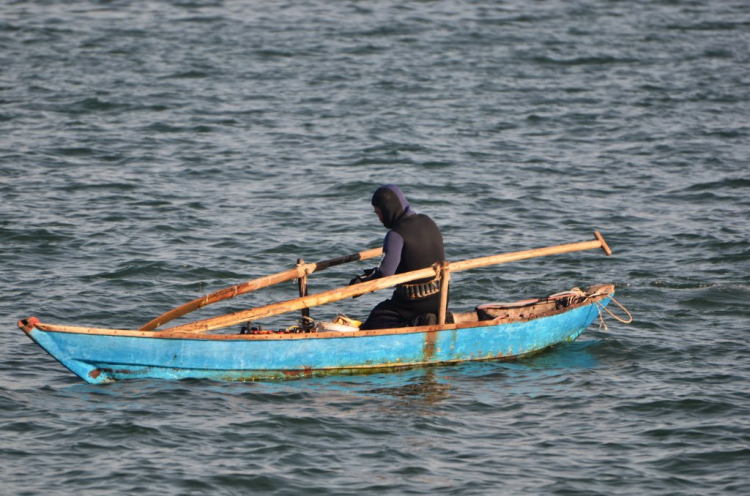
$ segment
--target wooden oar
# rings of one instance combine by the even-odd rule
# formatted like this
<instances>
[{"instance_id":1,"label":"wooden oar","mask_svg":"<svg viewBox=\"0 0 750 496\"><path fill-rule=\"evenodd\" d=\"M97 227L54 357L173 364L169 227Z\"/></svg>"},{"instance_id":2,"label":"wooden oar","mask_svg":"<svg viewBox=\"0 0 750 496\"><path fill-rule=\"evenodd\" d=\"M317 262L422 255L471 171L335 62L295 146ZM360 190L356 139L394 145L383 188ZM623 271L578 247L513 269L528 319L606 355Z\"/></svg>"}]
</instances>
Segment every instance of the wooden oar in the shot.
<instances>
[{"instance_id":1,"label":"wooden oar","mask_svg":"<svg viewBox=\"0 0 750 496\"><path fill-rule=\"evenodd\" d=\"M450 268L451 272L467 270L492 265L506 263L526 259L546 256L571 252L601 248L609 257L612 253L604 239L598 231L595 231L594 235L596 239L591 241L568 244L549 247L496 255L451 263Z\"/></svg>"},{"instance_id":2,"label":"wooden oar","mask_svg":"<svg viewBox=\"0 0 750 496\"><path fill-rule=\"evenodd\" d=\"M372 292L416 280L436 276L441 269L440 265L415 271L382 278L346 287L340 288L234 313L207 319L166 329L160 332L166 335L178 333L202 333L254 320L321 305ZM598 248L603 249L607 255L611 255L609 248L601 235L595 231L595 240L484 257L447 264L450 272L454 272L526 259Z\"/></svg>"},{"instance_id":3,"label":"wooden oar","mask_svg":"<svg viewBox=\"0 0 750 496\"><path fill-rule=\"evenodd\" d=\"M228 299L263 288L302 277L327 268L345 263L372 258L382 254L382 248L377 248L310 264L300 263L293 269L266 276L226 288L217 291L208 295L195 299L157 317L141 327L138 331L151 331L164 324L207 305Z\"/></svg>"}]
</instances>

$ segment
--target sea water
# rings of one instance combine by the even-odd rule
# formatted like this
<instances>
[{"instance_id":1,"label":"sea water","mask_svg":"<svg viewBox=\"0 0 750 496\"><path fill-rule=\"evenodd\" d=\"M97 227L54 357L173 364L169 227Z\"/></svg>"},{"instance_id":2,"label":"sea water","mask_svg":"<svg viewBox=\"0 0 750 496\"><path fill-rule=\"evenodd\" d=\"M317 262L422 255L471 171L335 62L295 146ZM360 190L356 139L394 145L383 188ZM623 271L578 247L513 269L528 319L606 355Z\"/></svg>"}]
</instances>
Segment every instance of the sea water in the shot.
<instances>
[{"instance_id":1,"label":"sea water","mask_svg":"<svg viewBox=\"0 0 750 496\"><path fill-rule=\"evenodd\" d=\"M750 309L750 5L745 1L608 1L248 2L236 0L100 1L3 1L0 15L0 493L17 494L747 494L750 483ZM186 301L233 284L293 267L299 257L311 262L380 246L384 232L369 204L374 189L385 183L400 184L415 210L432 216L444 232L447 258L456 260L593 239L599 229L615 254L592 251L535 259L454 274L450 308L459 312L490 301L512 301L598 283L615 283L617 300L634 315L628 326L605 314L576 341L519 362L486 362L357 376L254 383L142 380L87 386L17 330L16 320L34 315L44 322L131 329ZM292 282L207 308L185 318L204 318L296 296ZM343 314L362 320L387 291L310 310L315 319ZM310 277L311 293L341 286L377 260L338 266Z\"/></svg>"}]
</instances>

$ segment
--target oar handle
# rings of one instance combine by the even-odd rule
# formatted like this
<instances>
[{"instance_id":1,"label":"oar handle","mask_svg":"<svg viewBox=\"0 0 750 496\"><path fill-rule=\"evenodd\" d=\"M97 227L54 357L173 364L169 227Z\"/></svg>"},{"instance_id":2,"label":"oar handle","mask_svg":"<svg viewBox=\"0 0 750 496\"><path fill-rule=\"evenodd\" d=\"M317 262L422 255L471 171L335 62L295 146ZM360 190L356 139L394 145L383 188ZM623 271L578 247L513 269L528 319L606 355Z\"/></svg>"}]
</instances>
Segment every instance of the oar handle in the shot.
<instances>
[{"instance_id":1,"label":"oar handle","mask_svg":"<svg viewBox=\"0 0 750 496\"><path fill-rule=\"evenodd\" d=\"M334 302L417 280L435 276L440 272L440 266L436 266L373 280L358 284L251 309L182 325L159 331L167 335L178 333L196 333L207 332L249 321ZM597 231L595 240L484 257L446 264L451 273L520 260L565 253L601 248L609 255L611 252L601 236Z\"/></svg>"},{"instance_id":2,"label":"oar handle","mask_svg":"<svg viewBox=\"0 0 750 496\"><path fill-rule=\"evenodd\" d=\"M594 234L597 240L601 243L601 247L607 256L611 256L612 252L603 237L600 233L599 231L595 231Z\"/></svg>"},{"instance_id":3,"label":"oar handle","mask_svg":"<svg viewBox=\"0 0 750 496\"><path fill-rule=\"evenodd\" d=\"M376 257L382 255L382 247L371 249L356 253L318 262L311 264L307 264L309 268L313 268L307 273L309 274L323 270L333 266L339 265L350 262L363 260Z\"/></svg>"}]
</instances>

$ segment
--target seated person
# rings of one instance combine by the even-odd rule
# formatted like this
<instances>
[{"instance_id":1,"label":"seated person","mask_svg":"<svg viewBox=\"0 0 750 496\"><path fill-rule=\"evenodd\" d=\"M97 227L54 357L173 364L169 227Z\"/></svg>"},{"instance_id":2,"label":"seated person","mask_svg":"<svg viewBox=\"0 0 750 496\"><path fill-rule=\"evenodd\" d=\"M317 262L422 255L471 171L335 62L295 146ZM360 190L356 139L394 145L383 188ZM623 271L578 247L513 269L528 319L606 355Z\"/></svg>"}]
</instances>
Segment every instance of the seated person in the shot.
<instances>
[{"instance_id":1,"label":"seated person","mask_svg":"<svg viewBox=\"0 0 750 496\"><path fill-rule=\"evenodd\" d=\"M350 285L392 275L431 267L436 263L442 264L445 260L442 234L432 219L426 215L417 213L412 210L402 191L396 185L386 185L377 189L372 198L372 205L382 224L389 230L384 239L383 246L383 257L379 266L351 280ZM360 330L380 329L432 324L436 323L440 307L440 281L433 278L428 278L396 286L391 298L384 301L375 306L366 321L361 325Z\"/></svg>"}]
</instances>

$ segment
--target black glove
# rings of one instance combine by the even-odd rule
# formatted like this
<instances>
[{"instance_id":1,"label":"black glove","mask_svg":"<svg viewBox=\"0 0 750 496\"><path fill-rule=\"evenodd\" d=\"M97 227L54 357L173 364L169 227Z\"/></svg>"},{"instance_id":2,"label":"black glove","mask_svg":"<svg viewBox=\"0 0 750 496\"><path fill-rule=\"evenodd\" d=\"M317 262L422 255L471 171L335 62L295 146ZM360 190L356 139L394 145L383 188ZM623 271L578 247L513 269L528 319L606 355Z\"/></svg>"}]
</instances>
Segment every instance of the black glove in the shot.
<instances>
[{"instance_id":1,"label":"black glove","mask_svg":"<svg viewBox=\"0 0 750 496\"><path fill-rule=\"evenodd\" d=\"M376 269L364 269L364 274L357 276L354 278L350 280L349 285L352 285L360 283L365 281L374 273Z\"/></svg>"}]
</instances>

